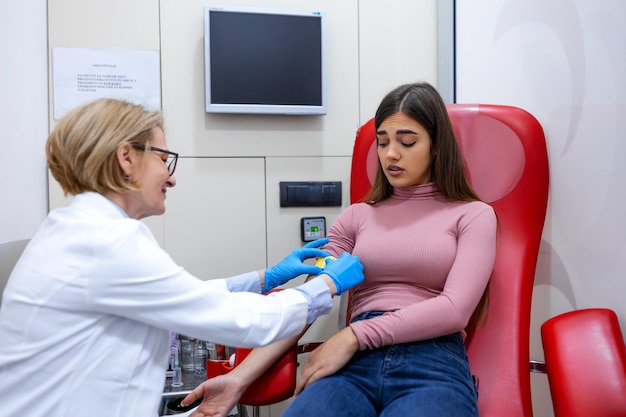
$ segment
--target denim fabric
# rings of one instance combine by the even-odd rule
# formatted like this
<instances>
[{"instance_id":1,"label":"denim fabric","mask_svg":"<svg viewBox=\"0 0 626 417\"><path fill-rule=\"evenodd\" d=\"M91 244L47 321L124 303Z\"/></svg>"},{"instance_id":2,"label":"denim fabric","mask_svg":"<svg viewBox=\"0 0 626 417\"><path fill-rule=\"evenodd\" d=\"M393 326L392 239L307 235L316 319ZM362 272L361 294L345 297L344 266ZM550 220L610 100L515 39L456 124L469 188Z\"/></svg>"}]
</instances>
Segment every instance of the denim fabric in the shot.
<instances>
[{"instance_id":1,"label":"denim fabric","mask_svg":"<svg viewBox=\"0 0 626 417\"><path fill-rule=\"evenodd\" d=\"M463 339L459 333L423 341L387 346L377 349L356 352L348 364L336 374L323 378L307 387L292 403L282 417L373 417L377 416L396 417L404 416L427 417L478 417L477 394L472 378ZM384 312L372 312L361 315L353 321L374 317Z\"/></svg>"}]
</instances>

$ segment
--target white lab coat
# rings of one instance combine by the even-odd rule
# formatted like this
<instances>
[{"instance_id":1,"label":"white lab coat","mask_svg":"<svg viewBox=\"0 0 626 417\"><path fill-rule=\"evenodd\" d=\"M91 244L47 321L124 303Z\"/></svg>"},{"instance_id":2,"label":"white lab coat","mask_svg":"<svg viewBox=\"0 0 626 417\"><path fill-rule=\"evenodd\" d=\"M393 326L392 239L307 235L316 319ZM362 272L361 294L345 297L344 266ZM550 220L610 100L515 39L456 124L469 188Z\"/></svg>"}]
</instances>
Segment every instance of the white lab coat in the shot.
<instances>
[{"instance_id":1,"label":"white lab coat","mask_svg":"<svg viewBox=\"0 0 626 417\"><path fill-rule=\"evenodd\" d=\"M0 414L8 416L57 417L81 416L126 417L156 417L163 387L169 351L170 331L233 346L258 346L300 332L307 320L307 300L299 291L289 290L267 297L245 292L228 292L226 280L200 281L181 268L161 249L149 230L142 222L128 218L110 201L97 193L85 193L75 197L70 207L52 211L24 252L11 275L4 293L0 313ZM251 273L248 288L259 287L257 273Z\"/></svg>"}]
</instances>

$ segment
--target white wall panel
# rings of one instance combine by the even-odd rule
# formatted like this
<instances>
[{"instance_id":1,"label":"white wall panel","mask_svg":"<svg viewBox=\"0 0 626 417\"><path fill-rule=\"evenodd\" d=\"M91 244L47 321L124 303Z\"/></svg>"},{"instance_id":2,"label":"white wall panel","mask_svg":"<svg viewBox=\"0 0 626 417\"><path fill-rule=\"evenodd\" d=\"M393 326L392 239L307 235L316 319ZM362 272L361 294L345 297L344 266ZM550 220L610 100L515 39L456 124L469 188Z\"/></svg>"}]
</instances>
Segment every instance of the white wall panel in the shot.
<instances>
[{"instance_id":1,"label":"white wall panel","mask_svg":"<svg viewBox=\"0 0 626 417\"><path fill-rule=\"evenodd\" d=\"M360 113L360 125L372 118L383 96L400 84L421 81L426 81L437 86L437 0L420 1L400 0L385 1L375 0L359 0L359 7Z\"/></svg>"},{"instance_id":2,"label":"white wall panel","mask_svg":"<svg viewBox=\"0 0 626 417\"><path fill-rule=\"evenodd\" d=\"M204 279L220 278L266 268L265 195L265 167L263 158L179 158L175 175L177 186L168 190L166 203L167 210L163 217L164 248L177 263L199 278Z\"/></svg>"},{"instance_id":3,"label":"white wall panel","mask_svg":"<svg viewBox=\"0 0 626 417\"><path fill-rule=\"evenodd\" d=\"M48 110L46 37L46 0L39 0L29 2L0 2L0 53L2 60L0 67L0 145L3 157L0 166L0 177L4 179L2 197L0 197L0 245L8 242L31 239L47 212L45 155L44 145L48 132L47 114ZM1 286L4 277L0 277Z\"/></svg>"},{"instance_id":4,"label":"white wall panel","mask_svg":"<svg viewBox=\"0 0 626 417\"><path fill-rule=\"evenodd\" d=\"M159 2L152 0L109 0L105 2L90 0L48 0L48 11L49 39L50 47L56 46L90 48L108 48L156 50L160 49L159 26Z\"/></svg>"}]
</instances>

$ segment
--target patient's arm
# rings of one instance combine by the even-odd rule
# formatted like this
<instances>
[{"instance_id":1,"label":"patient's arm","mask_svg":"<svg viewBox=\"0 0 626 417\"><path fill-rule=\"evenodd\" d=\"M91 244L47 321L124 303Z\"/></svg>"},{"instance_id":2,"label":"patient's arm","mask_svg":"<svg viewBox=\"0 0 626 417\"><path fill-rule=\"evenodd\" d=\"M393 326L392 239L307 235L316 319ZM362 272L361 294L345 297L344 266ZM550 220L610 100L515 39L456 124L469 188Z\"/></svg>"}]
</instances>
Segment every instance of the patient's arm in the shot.
<instances>
[{"instance_id":1,"label":"patient's arm","mask_svg":"<svg viewBox=\"0 0 626 417\"><path fill-rule=\"evenodd\" d=\"M311 325L306 325L300 334L278 341L266 346L253 349L244 360L229 373L209 379L201 384L185 397L182 404L191 404L198 399L204 397L202 402L190 417L226 417L239 400L248 387L261 376L271 366L298 342ZM319 276L331 287L331 294L335 289L334 284L329 276L323 275ZM315 278L315 275L309 275L305 281Z\"/></svg>"},{"instance_id":2,"label":"patient's arm","mask_svg":"<svg viewBox=\"0 0 626 417\"><path fill-rule=\"evenodd\" d=\"M290 338L284 339L267 346L253 349L242 362L227 374L212 378L199 385L183 400L183 404L191 404L199 398L205 397L198 408L190 417L225 417L236 404L247 388L286 352L296 344L301 336L308 329L308 325L301 334Z\"/></svg>"},{"instance_id":3,"label":"patient's arm","mask_svg":"<svg viewBox=\"0 0 626 417\"><path fill-rule=\"evenodd\" d=\"M298 342L300 338L308 329L311 325L307 325L300 334L278 341L266 346L253 349L244 360L229 373L209 379L201 384L185 397L182 404L191 404L198 399L203 397L203 401L190 417L226 417L239 400L248 387L261 376L273 364ZM323 275L322 279L330 281L330 278ZM315 276L308 276L307 281Z\"/></svg>"},{"instance_id":4,"label":"patient's arm","mask_svg":"<svg viewBox=\"0 0 626 417\"><path fill-rule=\"evenodd\" d=\"M295 395L298 395L301 391L312 383L324 377L335 373L346 365L358 349L358 340L349 325L332 337L312 352L302 371L301 376L297 383Z\"/></svg>"}]
</instances>

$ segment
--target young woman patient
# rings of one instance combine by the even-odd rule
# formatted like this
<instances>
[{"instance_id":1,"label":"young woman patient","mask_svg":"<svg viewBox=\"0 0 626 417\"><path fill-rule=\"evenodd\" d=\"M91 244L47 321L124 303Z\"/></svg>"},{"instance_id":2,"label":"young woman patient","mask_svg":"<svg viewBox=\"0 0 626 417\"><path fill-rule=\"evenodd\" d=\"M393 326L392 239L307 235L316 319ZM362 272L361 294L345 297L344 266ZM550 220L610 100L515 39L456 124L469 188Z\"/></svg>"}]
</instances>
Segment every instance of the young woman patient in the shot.
<instances>
[{"instance_id":1,"label":"young woman patient","mask_svg":"<svg viewBox=\"0 0 626 417\"><path fill-rule=\"evenodd\" d=\"M485 306L488 283L495 257L497 220L493 208L479 199L466 178L463 162L444 103L437 91L426 82L399 86L385 96L375 114L376 140L379 164L372 190L364 200L345 209L330 229L324 250L336 256L345 251L359 257L364 267L365 280L353 290L349 325L312 352L297 384L296 395L283 417L349 416L478 416L477 393L470 370L464 342L466 326L479 320ZM252 382L298 338L292 338L254 351L242 364L226 376L208 380L186 398L187 404L204 395L204 401L193 416L225 415Z\"/></svg>"}]
</instances>

